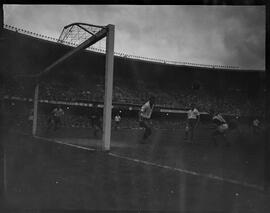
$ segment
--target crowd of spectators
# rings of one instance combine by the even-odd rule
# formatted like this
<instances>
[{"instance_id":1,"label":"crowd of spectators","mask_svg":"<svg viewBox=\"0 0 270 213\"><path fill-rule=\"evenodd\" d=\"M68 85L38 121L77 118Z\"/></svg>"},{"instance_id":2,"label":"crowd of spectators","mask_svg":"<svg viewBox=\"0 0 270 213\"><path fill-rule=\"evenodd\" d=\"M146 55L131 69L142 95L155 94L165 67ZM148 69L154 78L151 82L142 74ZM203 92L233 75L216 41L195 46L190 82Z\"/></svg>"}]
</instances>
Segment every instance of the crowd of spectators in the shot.
<instances>
[{"instance_id":1,"label":"crowd of spectators","mask_svg":"<svg viewBox=\"0 0 270 213\"><path fill-rule=\"evenodd\" d=\"M73 114L65 114L62 119L61 125L62 127L73 128L92 128L91 122L88 116L79 115ZM165 129L176 130L183 129L185 125L185 120L160 119L154 119L153 118L152 123L153 128L158 129ZM119 129L136 129L140 128L139 126L138 119L139 118L126 116L121 119L121 121L118 125ZM46 129L47 122L46 121L47 117L45 114L41 114L39 118L39 123L41 127L45 127L42 129ZM112 127L113 129L116 124L113 118L112 121Z\"/></svg>"},{"instance_id":2,"label":"crowd of spectators","mask_svg":"<svg viewBox=\"0 0 270 213\"><path fill-rule=\"evenodd\" d=\"M243 115L255 114L262 115L264 111L263 98L258 101L250 100L245 95L234 92L223 94L222 98L220 99L204 90L196 91L189 89L174 89L153 87L149 87L146 82L140 82L140 86L136 87L131 87L119 80L115 80L113 91L113 103L132 104L138 104L140 105L145 102L150 95L156 96L156 105L162 107L166 107L184 109L188 109L191 103L194 103L200 111L204 111L209 112L210 108L219 109L222 113L231 114L238 114ZM84 101L88 102L95 101L102 102L104 98L104 83L101 79L90 83L85 82L80 85L74 86L66 85L56 81L48 81L41 84L40 89L39 98L44 100L65 101L69 102L80 101ZM14 85L7 83L1 87L0 92L1 97L6 95L29 98L33 98L34 91L34 87L25 84L13 82Z\"/></svg>"},{"instance_id":3,"label":"crowd of spectators","mask_svg":"<svg viewBox=\"0 0 270 213\"><path fill-rule=\"evenodd\" d=\"M183 109L188 109L191 103L194 103L200 111L204 111L208 112L212 108L217 109L226 114L238 114L242 115L257 114L262 115L264 111L264 105L262 100L255 102L244 98L242 94L227 93L219 100L206 92L195 92L191 89L181 90L173 90L149 89L140 90L135 88L133 89L118 85L115 85L113 92L113 103L132 104L138 104L140 105L146 101L148 97L152 95L156 96L156 105L162 107L178 108ZM97 101L102 102L104 98L104 85L100 84L87 89L71 88L66 89L60 86L47 85L41 93L40 99L68 101Z\"/></svg>"}]
</instances>

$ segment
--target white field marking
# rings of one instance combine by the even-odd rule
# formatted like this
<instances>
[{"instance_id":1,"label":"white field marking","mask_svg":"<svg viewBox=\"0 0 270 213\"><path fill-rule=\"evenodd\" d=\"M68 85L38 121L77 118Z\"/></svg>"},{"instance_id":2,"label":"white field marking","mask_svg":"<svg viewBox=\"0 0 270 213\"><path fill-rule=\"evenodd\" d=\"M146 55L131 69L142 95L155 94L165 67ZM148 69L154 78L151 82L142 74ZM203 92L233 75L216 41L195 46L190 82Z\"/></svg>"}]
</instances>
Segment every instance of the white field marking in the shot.
<instances>
[{"instance_id":1,"label":"white field marking","mask_svg":"<svg viewBox=\"0 0 270 213\"><path fill-rule=\"evenodd\" d=\"M65 145L73 147L82 149L84 150L95 151L96 149L88 147L85 147L78 145L68 143L54 139L46 138L45 137L33 136L35 138L49 141L54 142L56 143Z\"/></svg>"},{"instance_id":2,"label":"white field marking","mask_svg":"<svg viewBox=\"0 0 270 213\"><path fill-rule=\"evenodd\" d=\"M156 167L170 170L191 175L203 177L211 179L225 182L243 186L263 191L263 187L255 184L251 184L246 182L242 182L237 180L229 179L210 174L205 174L179 168L172 167L155 163L138 159L120 155L115 153L109 152L108 155L119 158L139 163ZM46 138L45 137L33 136L35 138L41 139L58 143L73 147L82 149L87 150L94 151L97 149L92 148L88 148L63 142L58 140ZM27 135L32 136L29 134L23 133L23 135Z\"/></svg>"},{"instance_id":3,"label":"white field marking","mask_svg":"<svg viewBox=\"0 0 270 213\"><path fill-rule=\"evenodd\" d=\"M67 143L65 143L65 142L54 139L46 138L47 137L34 136L30 134L17 131L12 130L12 132L23 135L28 136L35 138L49 141L54 142L56 143L65 145L78 148L91 151L95 151L96 149L88 147L85 147L78 145Z\"/></svg>"},{"instance_id":4,"label":"white field marking","mask_svg":"<svg viewBox=\"0 0 270 213\"><path fill-rule=\"evenodd\" d=\"M109 152L108 155L119 158L134 162L143 164L155 167L166 169L183 173L191 175L203 177L216 180L234 184L243 186L247 187L252 188L263 191L263 187L255 184L251 184L246 182L242 182L237 180L229 179L217 176L216 175L199 173L194 171L191 171L179 168L172 167L151 162L134 158L129 158L131 157L124 156L114 153Z\"/></svg>"}]
</instances>

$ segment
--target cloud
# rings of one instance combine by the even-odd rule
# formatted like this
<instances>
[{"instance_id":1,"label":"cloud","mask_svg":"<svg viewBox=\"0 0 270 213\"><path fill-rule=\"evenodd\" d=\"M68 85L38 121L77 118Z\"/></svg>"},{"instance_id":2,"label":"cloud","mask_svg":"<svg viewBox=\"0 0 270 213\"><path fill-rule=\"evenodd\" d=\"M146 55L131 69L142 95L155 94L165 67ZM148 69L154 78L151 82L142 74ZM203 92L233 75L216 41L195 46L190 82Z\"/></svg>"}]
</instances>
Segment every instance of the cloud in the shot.
<instances>
[{"instance_id":1,"label":"cloud","mask_svg":"<svg viewBox=\"0 0 270 213\"><path fill-rule=\"evenodd\" d=\"M116 26L115 45L115 51L148 57L159 58L167 60L183 61L196 63L230 65L239 66L243 68L264 69L265 55L265 6L182 6L162 5L158 6L152 5L79 5L49 5L45 6L41 5L4 5L5 19L5 23L23 28L28 30L58 38L63 27L64 26L73 22L83 22L101 25L113 24Z\"/></svg>"},{"instance_id":2,"label":"cloud","mask_svg":"<svg viewBox=\"0 0 270 213\"><path fill-rule=\"evenodd\" d=\"M230 62L232 61L242 67L251 68L264 68L265 54L265 10L261 7L256 8L247 8L240 13L242 14L234 13L235 15L230 17L226 19L224 33L223 31L224 44L229 55L225 58L225 61ZM248 19L247 17L253 17Z\"/></svg>"}]
</instances>

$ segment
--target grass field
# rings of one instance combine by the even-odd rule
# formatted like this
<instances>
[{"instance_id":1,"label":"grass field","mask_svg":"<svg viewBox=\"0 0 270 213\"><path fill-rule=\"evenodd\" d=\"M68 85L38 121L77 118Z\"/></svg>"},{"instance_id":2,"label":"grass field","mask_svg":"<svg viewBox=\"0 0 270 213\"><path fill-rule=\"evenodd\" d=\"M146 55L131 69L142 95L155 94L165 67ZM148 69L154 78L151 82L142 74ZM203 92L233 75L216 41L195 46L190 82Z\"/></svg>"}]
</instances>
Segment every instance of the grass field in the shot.
<instances>
[{"instance_id":1,"label":"grass field","mask_svg":"<svg viewBox=\"0 0 270 213\"><path fill-rule=\"evenodd\" d=\"M105 152L90 150L100 144L99 138L93 138L91 129L61 129L54 132L41 132L39 138L34 138L28 135L19 133L4 134L5 172L5 200L7 209L67 210L120 211L158 211L205 212L270 212L269 193L262 191L264 170L263 161L262 137L245 134L240 138L234 133L230 134L230 139L233 143L230 148L221 143L217 148L209 143L209 130L200 127L196 135L196 144L190 144L183 141L183 131L155 130L149 142L143 145L139 143L142 134L141 130L120 130L112 132L111 152Z\"/></svg>"}]
</instances>

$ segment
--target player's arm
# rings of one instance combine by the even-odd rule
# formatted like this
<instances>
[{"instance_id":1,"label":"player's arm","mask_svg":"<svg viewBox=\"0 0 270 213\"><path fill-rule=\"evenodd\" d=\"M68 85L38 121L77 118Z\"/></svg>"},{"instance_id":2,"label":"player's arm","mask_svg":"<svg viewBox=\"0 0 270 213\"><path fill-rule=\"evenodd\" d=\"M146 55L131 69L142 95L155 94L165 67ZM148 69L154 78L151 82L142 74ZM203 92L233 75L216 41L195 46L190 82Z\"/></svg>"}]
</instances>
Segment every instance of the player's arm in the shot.
<instances>
[{"instance_id":1,"label":"player's arm","mask_svg":"<svg viewBox=\"0 0 270 213\"><path fill-rule=\"evenodd\" d=\"M200 121L200 114L197 110L197 117L196 121L195 128L197 127Z\"/></svg>"},{"instance_id":2,"label":"player's arm","mask_svg":"<svg viewBox=\"0 0 270 213\"><path fill-rule=\"evenodd\" d=\"M139 111L138 116L139 114L139 119L143 118L142 117L142 113L144 113L146 109L146 106L144 104Z\"/></svg>"},{"instance_id":3,"label":"player's arm","mask_svg":"<svg viewBox=\"0 0 270 213\"><path fill-rule=\"evenodd\" d=\"M186 115L186 123L188 126L188 113L190 112L187 112Z\"/></svg>"},{"instance_id":4,"label":"player's arm","mask_svg":"<svg viewBox=\"0 0 270 213\"><path fill-rule=\"evenodd\" d=\"M189 129L188 115L188 112L187 112L185 124L185 131L188 131Z\"/></svg>"},{"instance_id":5,"label":"player's arm","mask_svg":"<svg viewBox=\"0 0 270 213\"><path fill-rule=\"evenodd\" d=\"M51 115L55 115L53 114L58 110L56 108L52 110Z\"/></svg>"}]
</instances>

